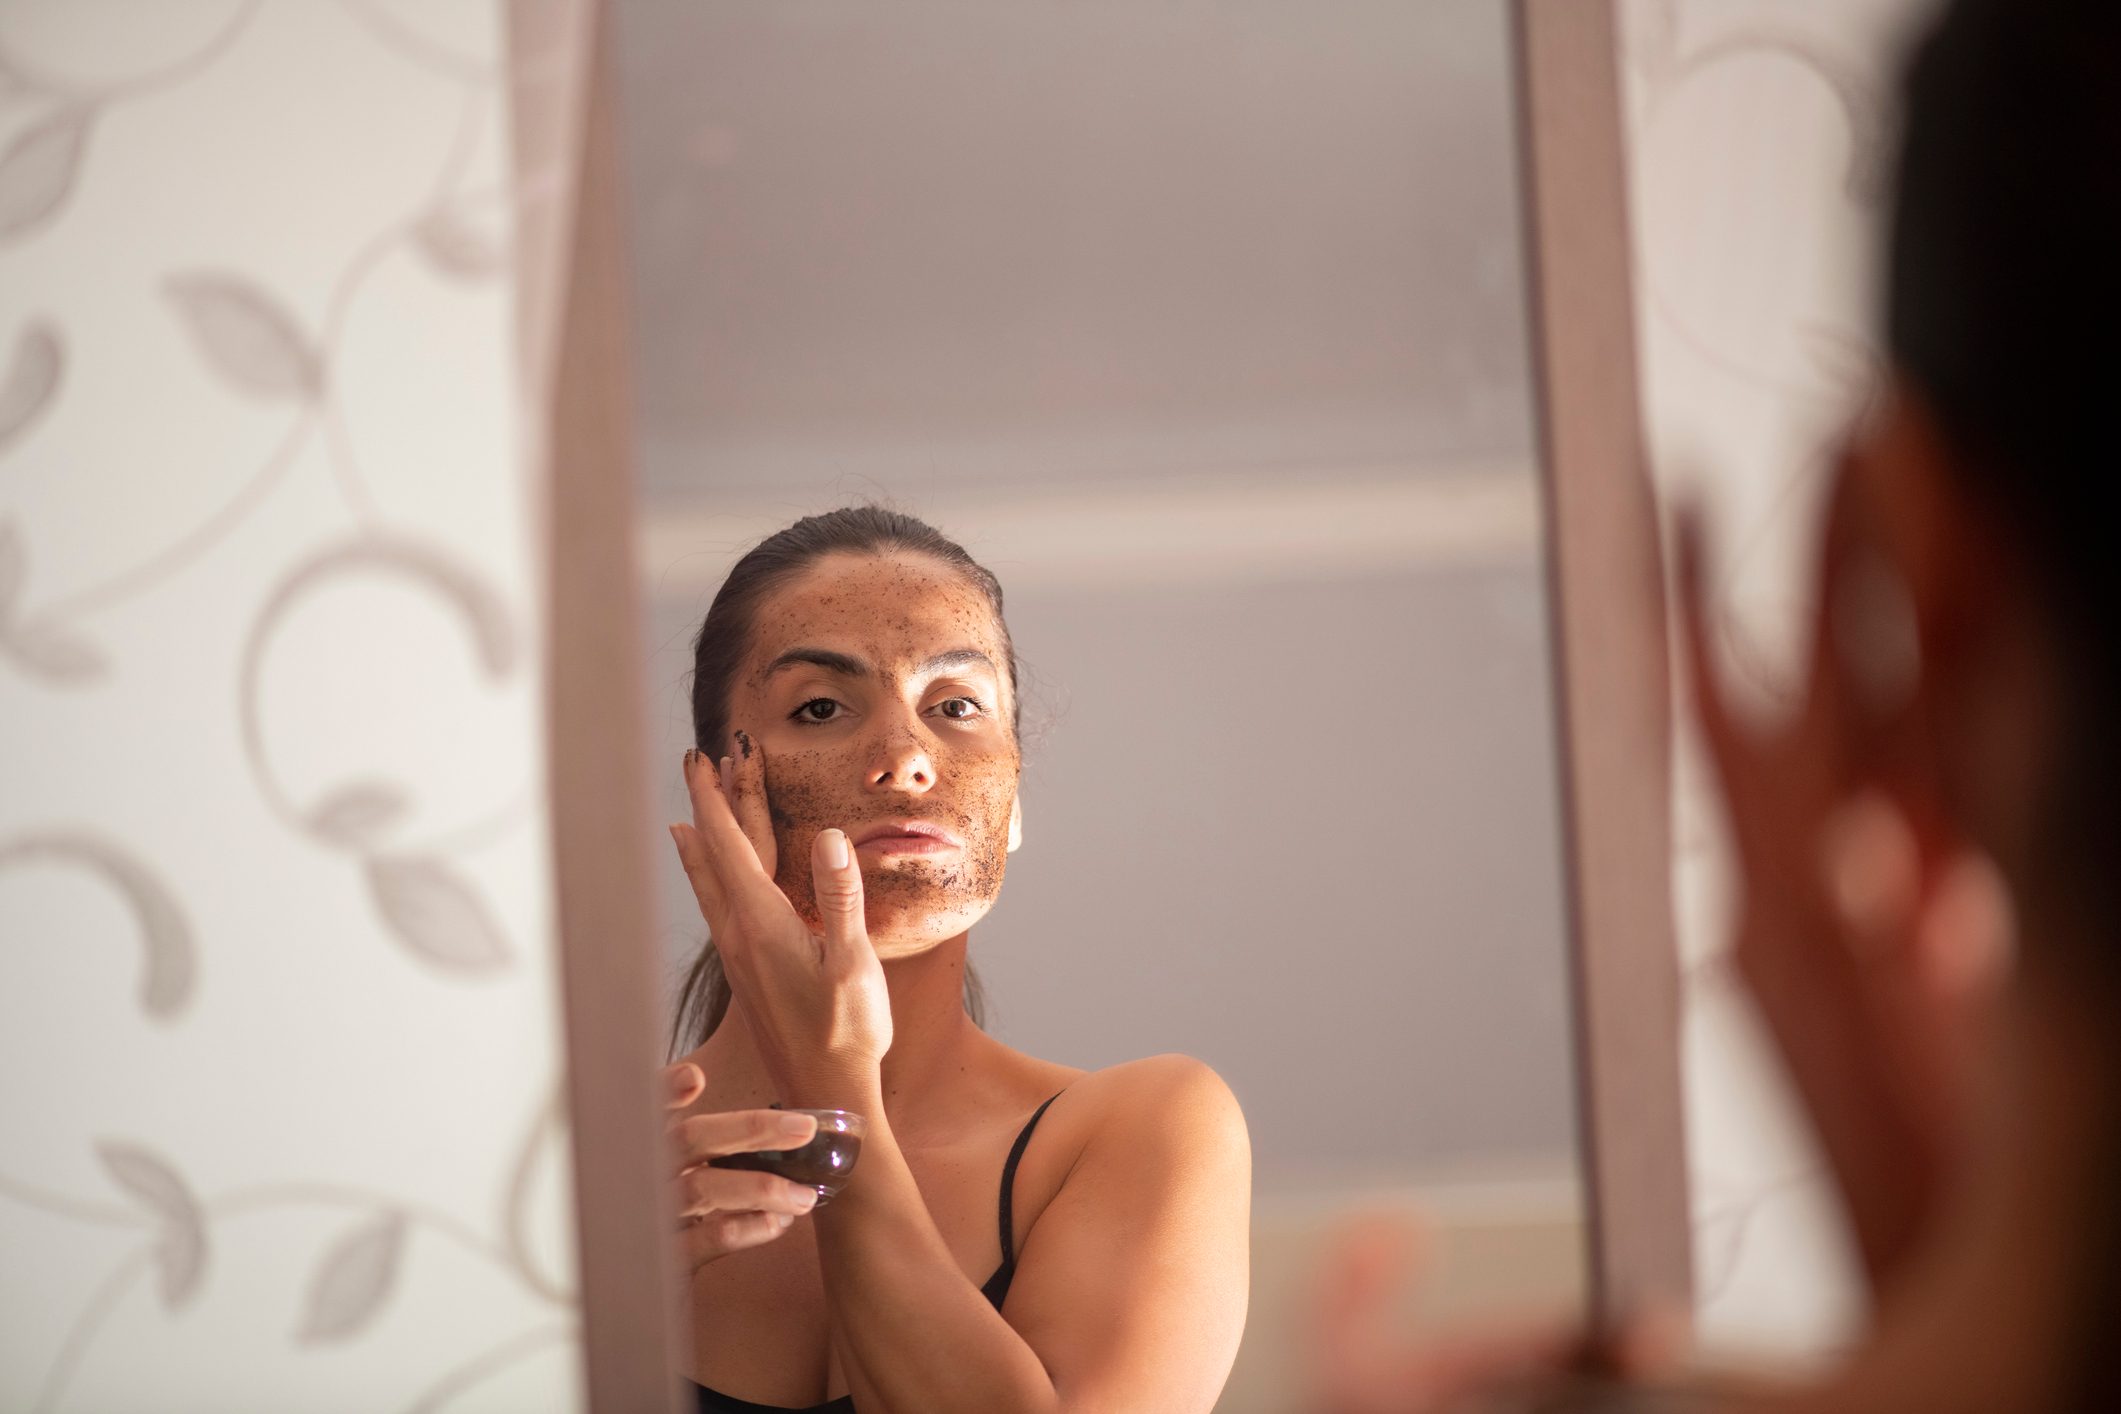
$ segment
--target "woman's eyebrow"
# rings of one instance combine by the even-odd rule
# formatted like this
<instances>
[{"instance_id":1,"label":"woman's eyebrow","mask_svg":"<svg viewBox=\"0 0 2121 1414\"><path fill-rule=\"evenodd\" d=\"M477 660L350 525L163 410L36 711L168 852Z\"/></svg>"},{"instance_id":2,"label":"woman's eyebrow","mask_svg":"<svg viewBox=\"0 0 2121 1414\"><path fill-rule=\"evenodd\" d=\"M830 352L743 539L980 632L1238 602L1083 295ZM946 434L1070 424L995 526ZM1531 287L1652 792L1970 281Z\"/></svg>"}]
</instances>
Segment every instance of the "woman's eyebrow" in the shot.
<instances>
[{"instance_id":1,"label":"woman's eyebrow","mask_svg":"<svg viewBox=\"0 0 2121 1414\"><path fill-rule=\"evenodd\" d=\"M870 670L869 665L859 658L846 654L817 648L795 647L782 653L768 665L761 675L761 679L768 679L786 668L804 665L816 666L840 675L857 678L868 676Z\"/></svg>"},{"instance_id":2,"label":"woman's eyebrow","mask_svg":"<svg viewBox=\"0 0 2121 1414\"><path fill-rule=\"evenodd\" d=\"M870 665L857 656L814 647L795 647L784 652L767 665L760 678L765 681L786 668L808 665L851 678L867 677L871 671ZM983 667L991 673L995 671L992 660L983 652L968 647L937 654L915 668L916 675L927 675L969 666Z\"/></svg>"},{"instance_id":3,"label":"woman's eyebrow","mask_svg":"<svg viewBox=\"0 0 2121 1414\"><path fill-rule=\"evenodd\" d=\"M995 672L994 664L987 654L974 649L964 648L946 652L930 658L918 666L915 673L924 675L969 666L983 667L991 673Z\"/></svg>"}]
</instances>

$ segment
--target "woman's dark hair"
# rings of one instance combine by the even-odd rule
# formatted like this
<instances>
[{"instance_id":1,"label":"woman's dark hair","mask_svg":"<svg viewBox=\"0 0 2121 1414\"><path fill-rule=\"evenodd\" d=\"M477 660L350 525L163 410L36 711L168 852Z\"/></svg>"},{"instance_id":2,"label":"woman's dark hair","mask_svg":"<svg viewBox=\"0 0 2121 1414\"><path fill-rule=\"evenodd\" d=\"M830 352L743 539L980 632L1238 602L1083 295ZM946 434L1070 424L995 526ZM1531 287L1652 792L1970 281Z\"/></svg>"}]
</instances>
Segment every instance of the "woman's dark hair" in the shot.
<instances>
[{"instance_id":1,"label":"woman's dark hair","mask_svg":"<svg viewBox=\"0 0 2121 1414\"><path fill-rule=\"evenodd\" d=\"M729 700L736 676L748 652L759 608L771 595L825 556L913 554L929 557L964 575L984 596L992 609L1005 657L1010 694L1012 731L1020 734L1021 707L1017 691L1017 659L1003 614L1003 592L997 579L956 543L923 521L877 505L862 505L805 517L762 541L737 561L717 593L694 640L691 703L695 746L715 758L730 753ZM712 938L705 940L680 989L673 1021L670 1054L680 1055L704 1042L724 1019L732 995ZM965 1006L976 1024L984 1024L984 992L969 964L965 976Z\"/></svg>"},{"instance_id":2,"label":"woman's dark hair","mask_svg":"<svg viewBox=\"0 0 2121 1414\"><path fill-rule=\"evenodd\" d=\"M2121 700L2121 640L2114 632L2111 542L2121 455L2121 16L2116 0L1954 0L1915 52L1906 74L1902 139L1889 238L1885 325L1892 363L1922 395L1948 447L1951 469L2020 552L2070 673L2059 754L2068 763L2045 788L2041 866L2078 893L2072 904L2088 915L2121 916L2121 879L2110 863L2121 844L2121 747L2111 727ZM2049 939L2040 961L2070 966L2121 999L2121 949Z\"/></svg>"},{"instance_id":3,"label":"woman's dark hair","mask_svg":"<svg viewBox=\"0 0 2121 1414\"><path fill-rule=\"evenodd\" d=\"M1930 405L1956 472L2020 545L2071 672L2057 781L2049 783L2040 855L2053 880L2079 892L2083 936L2037 938L2040 965L2067 969L2070 993L2111 1016L2121 997L2121 954L2109 936L2121 902L2113 861L2121 842L2121 755L2113 729L2121 665L2111 609L2115 484L2121 473L2121 3L2116 0L1953 0L1916 53L1906 76L1902 143L1888 254L1886 336L1894 364ZM2108 1058L2105 1074L2083 1077L2105 1106L2093 1186L2103 1196L2081 1215L2074 1330L2054 1408L2078 1411L2121 1410L2121 1360L2110 1334L2121 1290L2121 1060Z\"/></svg>"},{"instance_id":4,"label":"woman's dark hair","mask_svg":"<svg viewBox=\"0 0 2121 1414\"><path fill-rule=\"evenodd\" d=\"M1886 338L1894 364L1924 395L1962 473L2024 544L2085 685L2110 698L2121 664L2108 614L2113 494L2121 469L2121 60L2121 7L2112 0L1955 0L1915 52L1906 75L1902 142L1891 219L1886 286Z\"/></svg>"}]
</instances>

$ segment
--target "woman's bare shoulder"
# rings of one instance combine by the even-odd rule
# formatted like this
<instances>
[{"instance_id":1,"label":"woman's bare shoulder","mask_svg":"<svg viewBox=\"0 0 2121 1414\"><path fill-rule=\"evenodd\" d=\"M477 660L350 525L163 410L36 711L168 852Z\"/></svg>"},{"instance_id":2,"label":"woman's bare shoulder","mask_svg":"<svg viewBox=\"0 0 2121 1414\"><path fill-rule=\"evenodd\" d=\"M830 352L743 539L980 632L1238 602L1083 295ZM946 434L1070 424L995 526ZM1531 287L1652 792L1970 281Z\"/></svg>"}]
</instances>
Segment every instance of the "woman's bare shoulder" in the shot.
<instances>
[{"instance_id":1,"label":"woman's bare shoulder","mask_svg":"<svg viewBox=\"0 0 2121 1414\"><path fill-rule=\"evenodd\" d=\"M1154 1138L1153 1147L1196 1145L1205 1142L1249 1148L1242 1109L1230 1087L1211 1065L1191 1056L1171 1052L1121 1063L1084 1074L1069 1089L1078 1121L1098 1139L1109 1135L1132 1144Z\"/></svg>"},{"instance_id":2,"label":"woman's bare shoulder","mask_svg":"<svg viewBox=\"0 0 2121 1414\"><path fill-rule=\"evenodd\" d=\"M1084 1073L1080 1084L1094 1087L1121 1102L1153 1104L1171 1100L1196 1101L1211 1095L1231 1096L1229 1088L1212 1066L1192 1056L1178 1053L1165 1053L1123 1062Z\"/></svg>"},{"instance_id":3,"label":"woman's bare shoulder","mask_svg":"<svg viewBox=\"0 0 2121 1414\"><path fill-rule=\"evenodd\" d=\"M1030 1210L1041 1220L1064 1192L1074 1198L1062 1208L1102 1233L1114 1222L1163 1221L1180 1212L1186 1225L1242 1229L1250 1192L1251 1148L1243 1112L1228 1083L1208 1064L1186 1055L1165 1053L1083 1073L1054 1103L1047 1122L1058 1130L1030 1184Z\"/></svg>"},{"instance_id":4,"label":"woman's bare shoulder","mask_svg":"<svg viewBox=\"0 0 2121 1414\"><path fill-rule=\"evenodd\" d=\"M1079 1114L1140 1115L1152 1119L1174 1108L1201 1108L1242 1119L1235 1097L1217 1072L1205 1062L1180 1053L1165 1053L1119 1063L1092 1070L1043 1059L993 1041L996 1066L1015 1076L1015 1082L1065 1101L1065 1109Z\"/></svg>"},{"instance_id":5,"label":"woman's bare shoulder","mask_svg":"<svg viewBox=\"0 0 2121 1414\"><path fill-rule=\"evenodd\" d=\"M1234 1093L1214 1068L1197 1058L1177 1053L1159 1054L1089 1070L1038 1058L995 1042L999 1061L1025 1093L1054 1100L1046 1125L1074 1136L1073 1150L1108 1137L1135 1144L1156 1135L1155 1149L1167 1142L1194 1143L1210 1139L1223 1148L1250 1149L1243 1114Z\"/></svg>"}]
</instances>

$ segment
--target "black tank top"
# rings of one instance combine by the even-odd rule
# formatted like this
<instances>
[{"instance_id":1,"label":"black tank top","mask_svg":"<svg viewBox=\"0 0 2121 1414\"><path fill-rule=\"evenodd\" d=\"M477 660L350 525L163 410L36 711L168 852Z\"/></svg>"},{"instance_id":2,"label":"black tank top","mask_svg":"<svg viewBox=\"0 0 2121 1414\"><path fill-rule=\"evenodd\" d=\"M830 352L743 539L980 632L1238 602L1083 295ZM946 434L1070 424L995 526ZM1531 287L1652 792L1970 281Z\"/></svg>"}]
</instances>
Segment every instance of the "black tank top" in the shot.
<instances>
[{"instance_id":1,"label":"black tank top","mask_svg":"<svg viewBox=\"0 0 2121 1414\"><path fill-rule=\"evenodd\" d=\"M1002 1172L998 1208L1002 1262L982 1287L982 1293L999 1312L1017 1269L1013 1235L1013 1178L1036 1125L1057 1094L1039 1106L1016 1137ZM796 1407L761 1404L732 1397L703 1386L692 1385L697 1392L699 1414L855 1414L851 1395L811 1406Z\"/></svg>"}]
</instances>

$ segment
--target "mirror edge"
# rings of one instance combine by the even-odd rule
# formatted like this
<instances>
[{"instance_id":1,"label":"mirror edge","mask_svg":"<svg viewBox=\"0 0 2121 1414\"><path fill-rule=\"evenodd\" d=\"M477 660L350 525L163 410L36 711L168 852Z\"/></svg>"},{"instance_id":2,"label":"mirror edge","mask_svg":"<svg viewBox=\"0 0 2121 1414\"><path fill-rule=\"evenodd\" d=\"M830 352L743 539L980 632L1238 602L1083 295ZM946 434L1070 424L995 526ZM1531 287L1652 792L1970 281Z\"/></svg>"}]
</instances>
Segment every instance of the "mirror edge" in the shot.
<instances>
[{"instance_id":1,"label":"mirror edge","mask_svg":"<svg viewBox=\"0 0 2121 1414\"><path fill-rule=\"evenodd\" d=\"M1580 1136L1588 1221L1591 1316L1601 1330L1646 1309L1690 1309L1692 1261L1680 1054L1681 994L1671 894L1670 715L1663 574L1639 405L1616 0L1511 0L1528 291L1558 705Z\"/></svg>"},{"instance_id":2,"label":"mirror edge","mask_svg":"<svg viewBox=\"0 0 2121 1414\"><path fill-rule=\"evenodd\" d=\"M505 0L515 225L515 299L521 432L542 570L547 769L556 927L559 931L581 1352L587 1409L678 1414L683 1405L671 1353L678 1331L674 1261L663 1233L662 1118L651 1082L660 1066L659 975L643 731L633 480L612 8L607 0Z\"/></svg>"}]
</instances>

